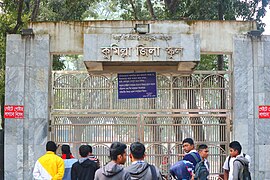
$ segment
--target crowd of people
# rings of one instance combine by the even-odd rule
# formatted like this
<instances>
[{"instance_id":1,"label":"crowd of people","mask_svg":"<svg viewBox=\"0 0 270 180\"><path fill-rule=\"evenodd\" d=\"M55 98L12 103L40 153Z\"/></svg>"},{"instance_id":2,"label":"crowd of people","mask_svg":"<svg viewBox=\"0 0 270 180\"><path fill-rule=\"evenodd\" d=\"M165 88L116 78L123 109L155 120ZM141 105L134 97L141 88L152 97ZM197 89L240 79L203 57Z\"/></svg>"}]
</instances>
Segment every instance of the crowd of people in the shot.
<instances>
[{"instance_id":1,"label":"crowd of people","mask_svg":"<svg viewBox=\"0 0 270 180\"><path fill-rule=\"evenodd\" d=\"M126 145L120 142L113 142L109 149L110 162L101 167L98 159L93 154L91 145L81 145L79 149L80 159L75 159L70 150L70 146L65 144L61 146L62 154L60 158L56 153L57 147L56 143L52 141L48 141L46 145L46 154L42 156L36 161L33 172L34 179L53 180L105 180L155 180L170 179L195 180L207 180L209 176L210 165L207 159L209 152L208 146L205 144L200 144L196 151L193 139L189 138L185 138L182 143L185 154L182 159L171 166L169 170L171 176L163 176L161 171L155 166L146 162L145 145L139 142L135 142L130 145L130 152L129 157L132 163L127 167L122 166L126 163L127 158ZM224 172L224 180L250 179L249 167L250 157L246 154L242 153L242 148L239 142L234 141L229 144L230 154L226 159L223 166Z\"/></svg>"}]
</instances>

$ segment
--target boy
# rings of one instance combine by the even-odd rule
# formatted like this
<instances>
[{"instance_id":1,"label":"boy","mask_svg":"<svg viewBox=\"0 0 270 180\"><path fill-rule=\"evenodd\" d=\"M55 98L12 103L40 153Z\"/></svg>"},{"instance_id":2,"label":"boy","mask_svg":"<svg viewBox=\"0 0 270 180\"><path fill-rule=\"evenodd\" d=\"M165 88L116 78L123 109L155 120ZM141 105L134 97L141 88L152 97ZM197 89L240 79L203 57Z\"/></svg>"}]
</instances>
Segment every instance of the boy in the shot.
<instances>
[{"instance_id":1,"label":"boy","mask_svg":"<svg viewBox=\"0 0 270 180\"><path fill-rule=\"evenodd\" d=\"M126 160L126 150L127 146L124 144L120 142L113 142L111 146L110 147L110 157L111 161L105 166L97 170L95 176L95 180L130 180L130 174L121 166L125 164Z\"/></svg>"},{"instance_id":2,"label":"boy","mask_svg":"<svg viewBox=\"0 0 270 180\"><path fill-rule=\"evenodd\" d=\"M130 156L132 164L128 167L127 166L126 171L130 173L131 177L131 179L143 179L152 180L150 179L157 180L162 180L162 177L160 172L155 166L151 165L144 161L145 155L145 147L142 143L138 142L135 142L131 144L130 149Z\"/></svg>"},{"instance_id":3,"label":"boy","mask_svg":"<svg viewBox=\"0 0 270 180\"><path fill-rule=\"evenodd\" d=\"M198 150L199 155L200 155L202 160L196 165L195 170L195 180L207 180L207 178L209 174L209 162L207 161L208 153L209 153L208 146L204 144L200 144L202 145L199 145Z\"/></svg>"},{"instance_id":4,"label":"boy","mask_svg":"<svg viewBox=\"0 0 270 180\"><path fill-rule=\"evenodd\" d=\"M194 143L193 139L189 138L187 138L183 140L183 149L186 154L185 155L183 159L184 160L191 162L194 166L195 167L197 163L201 161L201 158L197 151L195 149Z\"/></svg>"},{"instance_id":5,"label":"boy","mask_svg":"<svg viewBox=\"0 0 270 180\"><path fill-rule=\"evenodd\" d=\"M232 180L236 178L236 179L239 177L235 177L239 172L239 166L238 166L240 162L236 162L236 166L237 165L234 169L234 162L236 159L237 158L241 160L242 159L247 163L251 162L250 157L251 156L242 153L242 148L239 142L237 141L233 141L229 144L230 152L230 156L227 157L225 161L223 166L224 172L224 180Z\"/></svg>"},{"instance_id":6,"label":"boy","mask_svg":"<svg viewBox=\"0 0 270 180\"><path fill-rule=\"evenodd\" d=\"M98 168L98 166L96 162L89 160L88 155L89 157L89 146L85 145L81 145L79 149L79 153L81 157L77 162L72 165L71 174L71 179L74 180L82 180L86 179L89 180L93 180L94 178L95 173Z\"/></svg>"}]
</instances>

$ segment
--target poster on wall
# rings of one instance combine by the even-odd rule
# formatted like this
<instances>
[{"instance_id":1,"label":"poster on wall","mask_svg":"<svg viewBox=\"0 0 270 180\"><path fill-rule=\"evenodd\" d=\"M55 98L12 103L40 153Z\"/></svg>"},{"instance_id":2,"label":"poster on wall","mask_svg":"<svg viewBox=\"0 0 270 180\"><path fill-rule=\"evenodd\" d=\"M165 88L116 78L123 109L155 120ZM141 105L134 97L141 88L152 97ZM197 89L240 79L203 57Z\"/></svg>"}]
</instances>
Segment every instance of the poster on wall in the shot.
<instances>
[{"instance_id":1,"label":"poster on wall","mask_svg":"<svg viewBox=\"0 0 270 180\"><path fill-rule=\"evenodd\" d=\"M117 77L118 77L118 99L142 98L156 98L157 96L156 74L156 73L157 72L142 72L138 73L119 73Z\"/></svg>"},{"instance_id":2,"label":"poster on wall","mask_svg":"<svg viewBox=\"0 0 270 180\"><path fill-rule=\"evenodd\" d=\"M270 118L270 106L268 105L262 105L260 106L259 107L259 119L263 119Z\"/></svg>"},{"instance_id":3,"label":"poster on wall","mask_svg":"<svg viewBox=\"0 0 270 180\"><path fill-rule=\"evenodd\" d=\"M17 119L23 119L24 117L24 106L18 105L5 105L4 108L4 118Z\"/></svg>"}]
</instances>

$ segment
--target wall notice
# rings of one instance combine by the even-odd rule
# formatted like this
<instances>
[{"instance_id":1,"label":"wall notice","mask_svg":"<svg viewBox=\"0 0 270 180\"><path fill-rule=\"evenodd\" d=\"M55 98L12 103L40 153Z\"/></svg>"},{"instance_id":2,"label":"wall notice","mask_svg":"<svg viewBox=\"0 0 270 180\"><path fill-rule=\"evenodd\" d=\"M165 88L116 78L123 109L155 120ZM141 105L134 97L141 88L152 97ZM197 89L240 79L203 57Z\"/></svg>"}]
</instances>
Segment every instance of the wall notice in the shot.
<instances>
[{"instance_id":1,"label":"wall notice","mask_svg":"<svg viewBox=\"0 0 270 180\"><path fill-rule=\"evenodd\" d=\"M266 105L262 105L264 106L259 106L259 118L261 119L270 118L270 106Z\"/></svg>"},{"instance_id":2,"label":"wall notice","mask_svg":"<svg viewBox=\"0 0 270 180\"><path fill-rule=\"evenodd\" d=\"M16 105L5 105L4 108L4 118L17 119L23 119L24 117L24 106Z\"/></svg>"},{"instance_id":3,"label":"wall notice","mask_svg":"<svg viewBox=\"0 0 270 180\"><path fill-rule=\"evenodd\" d=\"M156 77L156 72L146 72L142 73L124 73L118 74L118 98L120 99L139 98L156 98L157 96Z\"/></svg>"}]
</instances>

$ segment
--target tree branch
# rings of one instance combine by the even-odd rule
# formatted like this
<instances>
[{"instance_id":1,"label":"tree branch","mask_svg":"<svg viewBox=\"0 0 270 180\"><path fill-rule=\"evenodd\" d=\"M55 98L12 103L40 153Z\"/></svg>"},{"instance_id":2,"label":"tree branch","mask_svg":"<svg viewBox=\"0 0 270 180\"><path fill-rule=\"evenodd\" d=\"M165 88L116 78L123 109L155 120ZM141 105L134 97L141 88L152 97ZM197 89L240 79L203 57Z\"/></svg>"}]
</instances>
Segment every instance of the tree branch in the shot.
<instances>
[{"instance_id":1,"label":"tree branch","mask_svg":"<svg viewBox=\"0 0 270 180\"><path fill-rule=\"evenodd\" d=\"M31 16L31 20L32 22L36 20L38 14L39 8L40 0L35 0L34 6L33 9Z\"/></svg>"},{"instance_id":2,"label":"tree branch","mask_svg":"<svg viewBox=\"0 0 270 180\"><path fill-rule=\"evenodd\" d=\"M133 0L130 0L131 5L134 13L134 16L135 20L139 20L138 19L135 6Z\"/></svg>"},{"instance_id":3,"label":"tree branch","mask_svg":"<svg viewBox=\"0 0 270 180\"><path fill-rule=\"evenodd\" d=\"M22 19L21 20L22 14L23 4L24 0L19 0L18 5L17 20L16 25L10 33L14 34L15 33L16 33L23 24Z\"/></svg>"},{"instance_id":4,"label":"tree branch","mask_svg":"<svg viewBox=\"0 0 270 180\"><path fill-rule=\"evenodd\" d=\"M176 10L177 6L177 5L179 2L179 0L164 0L165 4L165 7L169 10L170 14L174 14Z\"/></svg>"},{"instance_id":5,"label":"tree branch","mask_svg":"<svg viewBox=\"0 0 270 180\"><path fill-rule=\"evenodd\" d=\"M151 0L147 0L147 3L148 9L153 20L156 20L156 15L155 17L153 6L151 2Z\"/></svg>"}]
</instances>

